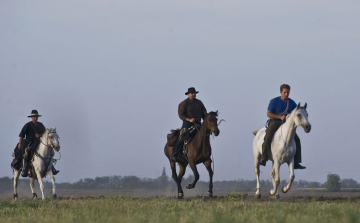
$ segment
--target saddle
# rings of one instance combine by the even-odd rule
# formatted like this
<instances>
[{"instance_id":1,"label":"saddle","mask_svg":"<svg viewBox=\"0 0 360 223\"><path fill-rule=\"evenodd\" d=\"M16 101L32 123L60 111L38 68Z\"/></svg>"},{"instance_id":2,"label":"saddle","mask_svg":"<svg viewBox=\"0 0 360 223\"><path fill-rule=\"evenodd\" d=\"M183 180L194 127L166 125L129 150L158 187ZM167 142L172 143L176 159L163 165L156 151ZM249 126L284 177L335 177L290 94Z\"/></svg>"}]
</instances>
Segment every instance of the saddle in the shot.
<instances>
[{"instance_id":1,"label":"saddle","mask_svg":"<svg viewBox=\"0 0 360 223\"><path fill-rule=\"evenodd\" d=\"M195 130L195 127L192 127L188 129L184 128L180 129L172 129L170 134L167 134L167 146L172 147L175 145L177 139L180 138L184 143L184 145L188 144L194 137L195 136L191 133Z\"/></svg>"},{"instance_id":2,"label":"saddle","mask_svg":"<svg viewBox=\"0 0 360 223\"><path fill-rule=\"evenodd\" d=\"M177 139L179 138L180 134L180 129L172 129L170 134L167 134L167 146L172 147L174 146Z\"/></svg>"}]
</instances>

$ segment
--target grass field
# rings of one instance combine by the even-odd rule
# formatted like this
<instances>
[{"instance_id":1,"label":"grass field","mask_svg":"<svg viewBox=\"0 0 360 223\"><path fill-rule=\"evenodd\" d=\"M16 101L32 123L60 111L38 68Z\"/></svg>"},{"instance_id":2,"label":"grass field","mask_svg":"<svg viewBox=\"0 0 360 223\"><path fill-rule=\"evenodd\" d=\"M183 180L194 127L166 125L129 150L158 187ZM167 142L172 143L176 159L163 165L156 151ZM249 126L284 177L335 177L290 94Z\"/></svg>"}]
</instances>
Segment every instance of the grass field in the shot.
<instances>
[{"instance_id":1,"label":"grass field","mask_svg":"<svg viewBox=\"0 0 360 223\"><path fill-rule=\"evenodd\" d=\"M272 198L264 198L256 201L253 197L243 196L239 193L233 193L228 196L209 198L200 196L181 200L165 197L139 198L133 198L118 196L91 198L85 198L49 199L43 200L21 199L17 201L8 199L4 200L0 200L0 222L60 222L197 222L262 222L343 222L360 222L360 198L330 198L318 197L294 198L275 200Z\"/></svg>"}]
</instances>

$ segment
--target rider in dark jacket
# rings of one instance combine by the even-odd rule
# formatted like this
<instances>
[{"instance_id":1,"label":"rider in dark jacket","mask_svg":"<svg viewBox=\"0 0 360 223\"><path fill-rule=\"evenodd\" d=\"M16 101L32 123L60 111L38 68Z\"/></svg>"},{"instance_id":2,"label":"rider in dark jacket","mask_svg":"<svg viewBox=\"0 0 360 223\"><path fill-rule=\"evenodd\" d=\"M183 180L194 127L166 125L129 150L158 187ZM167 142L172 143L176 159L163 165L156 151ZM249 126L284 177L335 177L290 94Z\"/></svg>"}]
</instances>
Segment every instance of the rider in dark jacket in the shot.
<instances>
[{"instance_id":1,"label":"rider in dark jacket","mask_svg":"<svg viewBox=\"0 0 360 223\"><path fill-rule=\"evenodd\" d=\"M201 119L203 119L204 120L207 114L206 108L200 100L196 99L196 93L200 93L194 89L196 88L190 87L192 88L188 88L188 92L184 93L189 97L183 101L179 104L178 111L179 118L183 121L182 128L184 128L187 130L191 128L195 129L199 129L201 125ZM184 141L180 139L178 139L175 143L173 150L173 155L172 153L171 159L174 161L178 161L178 149L182 147ZM196 131L191 131L190 134L192 135L196 133Z\"/></svg>"},{"instance_id":2,"label":"rider in dark jacket","mask_svg":"<svg viewBox=\"0 0 360 223\"><path fill-rule=\"evenodd\" d=\"M38 122L38 117L42 116L38 114L37 110L32 110L31 115L27 116L33 120L25 124L21 131L19 135L19 142L16 148L15 149L15 156L19 159L23 158L23 164L24 162L23 170L21 175L24 177L28 176L29 161L30 157L30 151L29 154L28 152L26 157L24 157L26 147L29 147L29 151L30 150L36 149L40 142L40 138L41 136L46 130L45 126L40 122ZM56 175L59 171L55 170L54 165L52 170L54 175Z\"/></svg>"}]
</instances>

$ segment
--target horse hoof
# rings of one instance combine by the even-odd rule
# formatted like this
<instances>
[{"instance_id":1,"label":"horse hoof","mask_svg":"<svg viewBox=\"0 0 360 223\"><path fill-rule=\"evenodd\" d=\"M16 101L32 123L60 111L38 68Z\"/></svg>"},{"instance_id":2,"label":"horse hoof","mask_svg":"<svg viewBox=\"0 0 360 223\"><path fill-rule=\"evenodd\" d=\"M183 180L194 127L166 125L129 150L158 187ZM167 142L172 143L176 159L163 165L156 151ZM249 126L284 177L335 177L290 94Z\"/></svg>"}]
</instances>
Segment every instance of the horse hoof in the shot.
<instances>
[{"instance_id":1,"label":"horse hoof","mask_svg":"<svg viewBox=\"0 0 360 223\"><path fill-rule=\"evenodd\" d=\"M208 197L213 197L213 193L208 192Z\"/></svg>"},{"instance_id":2,"label":"horse hoof","mask_svg":"<svg viewBox=\"0 0 360 223\"><path fill-rule=\"evenodd\" d=\"M276 199L280 199L280 195L278 194L273 197Z\"/></svg>"},{"instance_id":3,"label":"horse hoof","mask_svg":"<svg viewBox=\"0 0 360 223\"><path fill-rule=\"evenodd\" d=\"M287 193L288 191L287 189L286 191L284 186L281 191L284 193Z\"/></svg>"},{"instance_id":4,"label":"horse hoof","mask_svg":"<svg viewBox=\"0 0 360 223\"><path fill-rule=\"evenodd\" d=\"M257 194L254 196L258 199L262 198L261 197L261 194Z\"/></svg>"},{"instance_id":5,"label":"horse hoof","mask_svg":"<svg viewBox=\"0 0 360 223\"><path fill-rule=\"evenodd\" d=\"M57 194L54 194L53 197L55 199L57 199Z\"/></svg>"},{"instance_id":6,"label":"horse hoof","mask_svg":"<svg viewBox=\"0 0 360 223\"><path fill-rule=\"evenodd\" d=\"M189 184L187 185L186 186L187 189L192 189L191 184Z\"/></svg>"},{"instance_id":7,"label":"horse hoof","mask_svg":"<svg viewBox=\"0 0 360 223\"><path fill-rule=\"evenodd\" d=\"M184 193L178 193L178 199L183 199L184 195Z\"/></svg>"},{"instance_id":8,"label":"horse hoof","mask_svg":"<svg viewBox=\"0 0 360 223\"><path fill-rule=\"evenodd\" d=\"M13 197L16 201L18 198L18 194L14 194Z\"/></svg>"},{"instance_id":9,"label":"horse hoof","mask_svg":"<svg viewBox=\"0 0 360 223\"><path fill-rule=\"evenodd\" d=\"M36 199L37 198L37 194L35 193L33 193L33 199Z\"/></svg>"}]
</instances>

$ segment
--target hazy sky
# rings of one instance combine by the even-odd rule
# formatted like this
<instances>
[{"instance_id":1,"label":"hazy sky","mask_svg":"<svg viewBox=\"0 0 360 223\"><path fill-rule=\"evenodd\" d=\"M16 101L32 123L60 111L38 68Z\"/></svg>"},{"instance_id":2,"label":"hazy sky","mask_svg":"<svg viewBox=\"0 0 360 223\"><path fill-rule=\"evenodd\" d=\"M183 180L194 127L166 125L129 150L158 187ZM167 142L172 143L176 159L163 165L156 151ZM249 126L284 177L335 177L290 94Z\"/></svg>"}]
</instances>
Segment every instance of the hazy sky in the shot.
<instances>
[{"instance_id":1,"label":"hazy sky","mask_svg":"<svg viewBox=\"0 0 360 223\"><path fill-rule=\"evenodd\" d=\"M313 130L307 135L303 129L297 128L302 144L303 163L308 169L295 171L296 179L324 182L328 173L337 173L342 178L352 178L360 182L359 110L360 30L360 0L341 1L325 0L273 0L269 1L215 0L146 0L126 1L118 0L8 1L2 0L0 4L0 146L2 153L0 157L0 177L13 175L10 165L12 159L11 154L18 140L19 133L32 109L37 109L42 116L39 120L47 127L57 127L61 146L61 159L56 167L61 171L56 178L57 182L74 182L82 178L117 175L134 175L152 178L159 177L164 166L170 177L170 165L163 152L167 134L171 129L180 127L182 123L177 114L178 104L186 98L184 94L188 87L194 87L200 92L197 96L205 105L208 111L219 110L219 119L227 120L220 125L220 135L211 140L215 162L214 180L255 179L252 146L253 130L263 127L266 121L266 111L270 99L279 95L279 86L284 83L291 85L291 97L295 102L308 103L309 120ZM198 166L201 180L208 181L208 174L202 163ZM269 179L270 164L261 169L261 179ZM288 167L284 164L281 168L281 179L289 179ZM186 176L193 172L188 167Z\"/></svg>"}]
</instances>

